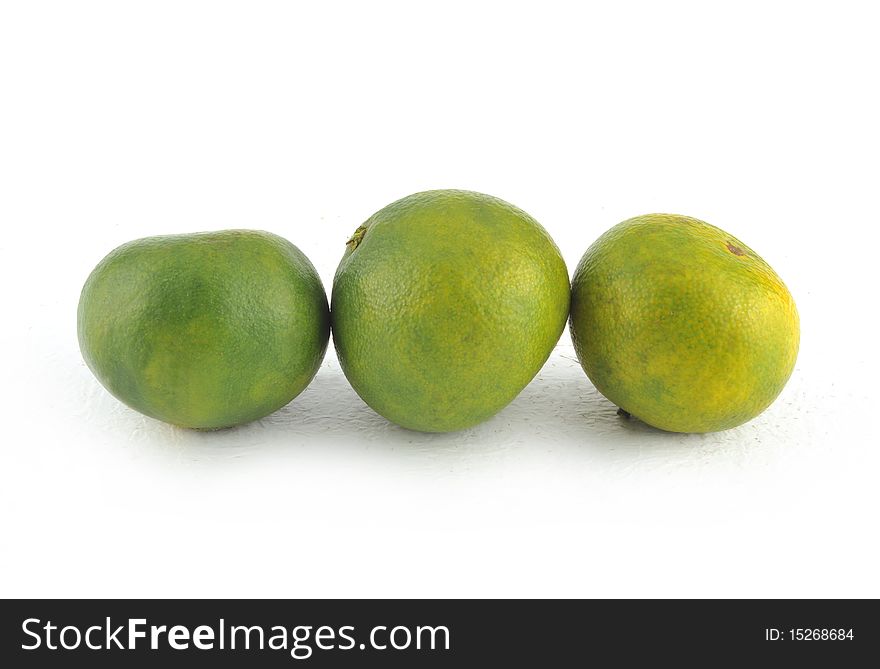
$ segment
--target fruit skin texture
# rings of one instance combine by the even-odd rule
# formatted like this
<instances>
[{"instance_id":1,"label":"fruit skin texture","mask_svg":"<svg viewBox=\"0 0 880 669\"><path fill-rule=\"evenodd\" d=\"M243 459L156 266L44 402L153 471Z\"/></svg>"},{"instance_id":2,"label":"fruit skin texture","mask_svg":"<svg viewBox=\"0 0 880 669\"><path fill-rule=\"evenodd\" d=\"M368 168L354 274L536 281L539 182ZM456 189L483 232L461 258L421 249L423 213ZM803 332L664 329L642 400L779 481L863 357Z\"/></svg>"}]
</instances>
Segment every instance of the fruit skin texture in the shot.
<instances>
[{"instance_id":1,"label":"fruit skin texture","mask_svg":"<svg viewBox=\"0 0 880 669\"><path fill-rule=\"evenodd\" d=\"M144 238L120 246L101 261L84 284L78 308L78 332L81 351L88 366L107 389L127 405L147 415L179 426L200 429L218 429L257 420L284 406L308 385L321 363L329 338L329 313L326 295L313 265L293 244L271 233L248 229Z\"/></svg>"},{"instance_id":2,"label":"fruit skin texture","mask_svg":"<svg viewBox=\"0 0 880 669\"><path fill-rule=\"evenodd\" d=\"M570 288L565 263L548 233L524 211L489 195L457 190L436 190L410 195L383 208L358 228L348 245L334 278L331 313L334 341L343 371L358 394L378 413L401 426L430 433L464 429L486 420L512 401L541 368L558 340L568 315Z\"/></svg>"},{"instance_id":3,"label":"fruit skin texture","mask_svg":"<svg viewBox=\"0 0 880 669\"><path fill-rule=\"evenodd\" d=\"M587 251L573 274L570 330L579 360L598 391L625 411L651 425L667 431L703 433L735 427L759 415L778 396L793 370L799 345L799 319L793 298L773 269L750 248L722 230L693 218L668 214L651 214L624 221L603 234Z\"/></svg>"}]
</instances>

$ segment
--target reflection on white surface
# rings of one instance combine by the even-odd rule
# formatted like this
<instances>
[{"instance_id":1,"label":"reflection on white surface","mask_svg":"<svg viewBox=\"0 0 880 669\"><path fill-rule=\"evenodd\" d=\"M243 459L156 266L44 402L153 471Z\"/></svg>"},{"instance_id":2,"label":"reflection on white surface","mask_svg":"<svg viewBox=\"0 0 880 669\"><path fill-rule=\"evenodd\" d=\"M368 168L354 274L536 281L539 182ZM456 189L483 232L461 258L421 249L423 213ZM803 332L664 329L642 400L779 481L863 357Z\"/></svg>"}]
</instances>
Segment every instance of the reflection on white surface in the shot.
<instances>
[{"instance_id":1,"label":"reflection on white surface","mask_svg":"<svg viewBox=\"0 0 880 669\"><path fill-rule=\"evenodd\" d=\"M193 463L268 457L295 458L344 452L382 458L392 455L401 465L442 475L497 460L503 462L515 455L530 457L545 452L583 462L634 467L646 461L669 461L678 465L695 465L710 450L716 459L728 444L734 444L737 457L747 456L751 449L742 445L760 442L759 435L773 431L773 416L781 409L778 405L754 422L730 431L706 435L691 435L662 432L636 420L618 416L616 407L597 392L581 369L571 344L560 344L539 374L509 406L487 422L467 430L443 434L420 433L396 426L371 410L353 391L341 371L331 346L321 370L306 391L287 406L260 421L230 429L208 432L180 429L143 416L119 404L88 377L83 380L89 388L89 420L107 421L104 428L129 442L129 448L140 448L141 441L148 444L149 456L159 461L166 457L174 461L180 456ZM786 420L797 420L798 406L789 399L794 390L787 389L780 403L789 409Z\"/></svg>"}]
</instances>

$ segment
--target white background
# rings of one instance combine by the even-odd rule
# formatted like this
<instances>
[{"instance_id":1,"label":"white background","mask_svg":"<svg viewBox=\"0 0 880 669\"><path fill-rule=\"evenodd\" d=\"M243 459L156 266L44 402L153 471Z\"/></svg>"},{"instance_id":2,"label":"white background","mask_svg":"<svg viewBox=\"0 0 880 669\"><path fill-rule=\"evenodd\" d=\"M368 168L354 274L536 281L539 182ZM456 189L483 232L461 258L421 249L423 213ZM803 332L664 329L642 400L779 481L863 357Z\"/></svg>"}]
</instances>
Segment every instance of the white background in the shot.
<instances>
[{"instance_id":1,"label":"white background","mask_svg":"<svg viewBox=\"0 0 880 669\"><path fill-rule=\"evenodd\" d=\"M6 2L0 10L0 266L2 274L2 443L0 460L0 594L6 596L880 596L877 511L880 446L876 429L878 212L880 154L877 21L868 2L609 3L155 2ZM567 331L545 369L511 406L480 427L452 435L424 435L395 428L369 410L346 384L331 349L314 383L287 408L255 424L210 435L176 429L128 410L104 391L80 360L74 314L82 282L101 257L122 242L148 235L240 227L264 228L291 239L313 260L328 288L348 235L375 210L410 192L450 186L492 193L528 210L554 235L571 270L593 239L619 220L654 211L694 215L730 231L760 252L789 284L802 316L802 348L795 374L776 404L750 424L721 434L677 436L620 420L576 364Z\"/></svg>"}]
</instances>

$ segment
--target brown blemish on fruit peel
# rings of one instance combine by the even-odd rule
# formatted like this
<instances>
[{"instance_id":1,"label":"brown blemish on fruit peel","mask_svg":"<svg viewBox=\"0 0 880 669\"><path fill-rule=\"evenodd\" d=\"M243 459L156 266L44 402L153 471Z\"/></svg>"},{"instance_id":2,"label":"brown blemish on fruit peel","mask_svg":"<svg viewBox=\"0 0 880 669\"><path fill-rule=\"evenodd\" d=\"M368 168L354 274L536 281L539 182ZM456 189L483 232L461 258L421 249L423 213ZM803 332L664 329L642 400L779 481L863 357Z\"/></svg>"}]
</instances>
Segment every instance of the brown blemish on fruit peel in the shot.
<instances>
[{"instance_id":1,"label":"brown blemish on fruit peel","mask_svg":"<svg viewBox=\"0 0 880 669\"><path fill-rule=\"evenodd\" d=\"M359 245L363 238L365 234L367 229L365 225L361 225L361 226L357 228L350 239L346 242L346 246L350 247L352 251Z\"/></svg>"},{"instance_id":2,"label":"brown blemish on fruit peel","mask_svg":"<svg viewBox=\"0 0 880 669\"><path fill-rule=\"evenodd\" d=\"M746 254L742 249L736 246L729 242L726 245L727 249L732 253L738 256L742 256Z\"/></svg>"}]
</instances>

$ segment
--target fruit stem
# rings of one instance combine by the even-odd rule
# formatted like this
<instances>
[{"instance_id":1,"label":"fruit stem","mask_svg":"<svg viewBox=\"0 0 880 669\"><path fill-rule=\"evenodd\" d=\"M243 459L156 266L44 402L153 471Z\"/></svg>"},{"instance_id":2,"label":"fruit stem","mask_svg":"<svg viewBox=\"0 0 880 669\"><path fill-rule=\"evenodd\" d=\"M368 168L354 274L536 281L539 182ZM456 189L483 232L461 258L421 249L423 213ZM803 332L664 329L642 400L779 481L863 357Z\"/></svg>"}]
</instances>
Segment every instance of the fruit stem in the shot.
<instances>
[{"instance_id":1,"label":"fruit stem","mask_svg":"<svg viewBox=\"0 0 880 669\"><path fill-rule=\"evenodd\" d=\"M365 225L361 225L361 226L357 228L350 239L346 243L347 247L348 245L352 251L359 245L363 238L365 234L367 229Z\"/></svg>"}]
</instances>

